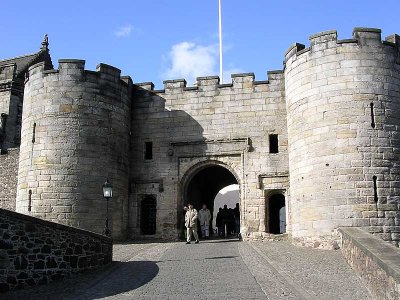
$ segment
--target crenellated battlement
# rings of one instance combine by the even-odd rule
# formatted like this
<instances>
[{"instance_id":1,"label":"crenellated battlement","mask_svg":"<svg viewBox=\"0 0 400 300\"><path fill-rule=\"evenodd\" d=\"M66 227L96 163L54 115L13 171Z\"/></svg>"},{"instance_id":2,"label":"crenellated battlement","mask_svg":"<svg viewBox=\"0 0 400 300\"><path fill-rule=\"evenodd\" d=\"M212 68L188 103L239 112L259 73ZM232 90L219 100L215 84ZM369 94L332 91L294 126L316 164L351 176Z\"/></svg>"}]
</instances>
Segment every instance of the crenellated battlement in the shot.
<instances>
[{"instance_id":1,"label":"crenellated battlement","mask_svg":"<svg viewBox=\"0 0 400 300\"><path fill-rule=\"evenodd\" d=\"M46 78L47 81L66 81L71 80L92 82L90 83L98 82L100 85L108 82L108 86L123 87L126 89L133 84L130 76L121 76L121 70L115 67L102 63L98 64L95 71L85 70L85 60L73 59L58 59L58 69L46 69L44 61L34 65L29 68L26 80L26 84L30 80L34 80L40 78Z\"/></svg>"},{"instance_id":2,"label":"crenellated battlement","mask_svg":"<svg viewBox=\"0 0 400 300\"><path fill-rule=\"evenodd\" d=\"M143 89L157 93L168 93L173 90L194 91L207 91L219 89L230 88L237 89L250 88L255 86L281 84L284 80L284 71L282 70L267 71L268 79L261 81L256 81L254 73L240 73L231 75L231 83L221 84L219 76L212 76L196 77L196 84L192 86L187 86L187 82L185 79L163 80L164 89L160 90L154 90L154 83L152 82L135 83L135 85Z\"/></svg>"},{"instance_id":3,"label":"crenellated battlement","mask_svg":"<svg viewBox=\"0 0 400 300\"><path fill-rule=\"evenodd\" d=\"M385 42L391 43L397 45L397 47L400 43L400 36L397 34L393 34L385 38Z\"/></svg>"},{"instance_id":4,"label":"crenellated battlement","mask_svg":"<svg viewBox=\"0 0 400 300\"><path fill-rule=\"evenodd\" d=\"M357 27L353 29L352 38L348 39L338 40L336 30L325 31L314 34L309 37L310 47L306 48L305 45L298 43L291 45L285 53L285 62L286 62L293 57L298 57L303 54L309 52L311 53L335 47L342 47L346 45L351 45L360 48L365 47L380 48L378 47L389 46L395 48L395 55L399 56L400 50L399 43L400 45L400 37L396 34L391 35L382 40L381 35L381 29L372 28Z\"/></svg>"}]
</instances>

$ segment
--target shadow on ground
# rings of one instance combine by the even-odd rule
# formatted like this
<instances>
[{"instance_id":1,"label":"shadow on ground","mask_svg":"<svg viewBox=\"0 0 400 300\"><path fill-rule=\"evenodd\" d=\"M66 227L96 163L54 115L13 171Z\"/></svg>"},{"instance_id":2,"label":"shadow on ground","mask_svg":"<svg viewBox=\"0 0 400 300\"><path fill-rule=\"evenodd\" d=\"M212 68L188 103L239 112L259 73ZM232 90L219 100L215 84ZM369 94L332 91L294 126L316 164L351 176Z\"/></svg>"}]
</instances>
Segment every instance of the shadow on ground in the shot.
<instances>
[{"instance_id":1,"label":"shadow on ground","mask_svg":"<svg viewBox=\"0 0 400 300\"><path fill-rule=\"evenodd\" d=\"M30 288L23 290L14 291L1 295L0 299L13 299L22 300L51 299L100 299L98 298L117 296L137 289L153 280L159 274L159 265L169 262L186 260L187 258L183 257L178 259L174 259L155 261L150 260L146 261L139 260L133 261L126 261L132 259L132 254L129 250L129 255L123 255L113 258L119 260L113 262L111 266L93 271L75 275L71 277L45 285ZM202 245L208 248L207 244L215 244L236 243L240 241L236 238L219 238L216 237L204 240L201 240L199 245L185 245L183 240L181 247L191 247L196 248ZM125 248L135 244L152 244L159 243L159 241L139 241L119 243L118 245L123 245ZM212 260L235 259L238 257L226 255L221 256L216 255L203 258L200 260ZM152 247L148 248L140 248L139 252L135 252L135 255ZM172 241L161 241L167 243Z\"/></svg>"},{"instance_id":2,"label":"shadow on ground","mask_svg":"<svg viewBox=\"0 0 400 300\"><path fill-rule=\"evenodd\" d=\"M93 282L91 286L87 288L85 293L82 299L96 299L104 297L113 296L132 291L144 285L149 282L155 277L156 277L159 271L159 267L157 266L157 262L149 261L132 261L130 262L117 262L115 269L111 272L114 274L109 274L106 278Z\"/></svg>"},{"instance_id":3,"label":"shadow on ground","mask_svg":"<svg viewBox=\"0 0 400 300\"><path fill-rule=\"evenodd\" d=\"M70 278L58 281L52 283L23 290L14 291L1 295L1 299L31 300L46 299L97 299L109 296L113 296L134 290L144 285L153 279L158 274L159 270L157 262L149 261L130 261L128 262L114 262L111 268L97 271L94 273L79 274Z\"/></svg>"},{"instance_id":4,"label":"shadow on ground","mask_svg":"<svg viewBox=\"0 0 400 300\"><path fill-rule=\"evenodd\" d=\"M201 243L225 243L238 242L242 241L237 238L233 238L227 237L229 238L212 238L204 240L200 240Z\"/></svg>"}]
</instances>

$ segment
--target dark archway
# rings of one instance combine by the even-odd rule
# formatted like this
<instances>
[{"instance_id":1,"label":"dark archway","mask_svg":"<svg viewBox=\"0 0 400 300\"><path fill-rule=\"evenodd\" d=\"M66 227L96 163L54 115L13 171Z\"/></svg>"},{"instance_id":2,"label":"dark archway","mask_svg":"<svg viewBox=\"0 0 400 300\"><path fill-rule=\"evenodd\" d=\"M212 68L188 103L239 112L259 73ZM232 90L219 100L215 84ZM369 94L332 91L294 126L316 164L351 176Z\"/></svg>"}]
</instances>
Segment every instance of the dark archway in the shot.
<instances>
[{"instance_id":1,"label":"dark archway","mask_svg":"<svg viewBox=\"0 0 400 300\"><path fill-rule=\"evenodd\" d=\"M268 217L268 232L274 234L280 234L285 232L286 223L285 208L285 196L282 194L272 194L268 199L266 205L266 214Z\"/></svg>"},{"instance_id":2,"label":"dark archway","mask_svg":"<svg viewBox=\"0 0 400 300\"><path fill-rule=\"evenodd\" d=\"M200 168L193 172L191 175L186 181L183 187L183 205L190 203L197 209L201 208L203 203L210 209L212 216L214 209L214 199L221 189L232 184L240 184L233 173L227 168L218 164L211 164ZM183 229L183 220L184 212L178 208L178 215L180 220L178 223L178 228Z\"/></svg>"},{"instance_id":3,"label":"dark archway","mask_svg":"<svg viewBox=\"0 0 400 300\"><path fill-rule=\"evenodd\" d=\"M141 234L146 235L154 235L156 232L156 224L157 206L156 199L152 196L147 196L141 201L140 214L140 224Z\"/></svg>"}]
</instances>

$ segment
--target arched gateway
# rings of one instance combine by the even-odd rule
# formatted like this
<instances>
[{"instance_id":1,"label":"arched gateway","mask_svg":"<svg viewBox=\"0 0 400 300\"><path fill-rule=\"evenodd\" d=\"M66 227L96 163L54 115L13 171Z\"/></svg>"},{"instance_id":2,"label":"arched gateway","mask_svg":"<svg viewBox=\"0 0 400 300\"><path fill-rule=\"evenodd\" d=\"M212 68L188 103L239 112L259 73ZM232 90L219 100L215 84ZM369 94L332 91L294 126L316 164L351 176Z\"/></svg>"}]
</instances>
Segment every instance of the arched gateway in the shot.
<instances>
[{"instance_id":1,"label":"arched gateway","mask_svg":"<svg viewBox=\"0 0 400 300\"><path fill-rule=\"evenodd\" d=\"M197 209L201 208L202 204L206 204L210 210L212 216L215 209L219 208L214 206L214 200L220 190L227 186L234 184L238 184L240 187L240 180L235 171L230 166L218 161L205 161L207 162L202 162L195 165L186 172L181 181L181 195L177 210L178 216L177 226L179 230L182 230L184 226L184 212L183 207L190 203Z\"/></svg>"}]
</instances>

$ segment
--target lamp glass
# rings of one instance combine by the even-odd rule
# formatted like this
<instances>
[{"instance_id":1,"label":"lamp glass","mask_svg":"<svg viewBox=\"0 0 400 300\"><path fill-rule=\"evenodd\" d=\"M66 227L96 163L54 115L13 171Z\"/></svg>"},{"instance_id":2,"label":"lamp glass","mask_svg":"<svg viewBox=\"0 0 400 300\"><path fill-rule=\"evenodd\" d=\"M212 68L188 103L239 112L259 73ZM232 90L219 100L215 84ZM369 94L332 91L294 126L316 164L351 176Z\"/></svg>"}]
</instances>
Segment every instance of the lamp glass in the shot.
<instances>
[{"instance_id":1,"label":"lamp glass","mask_svg":"<svg viewBox=\"0 0 400 300\"><path fill-rule=\"evenodd\" d=\"M103 196L106 198L112 198L113 194L113 190L112 186L108 181L108 179L103 185Z\"/></svg>"}]
</instances>

